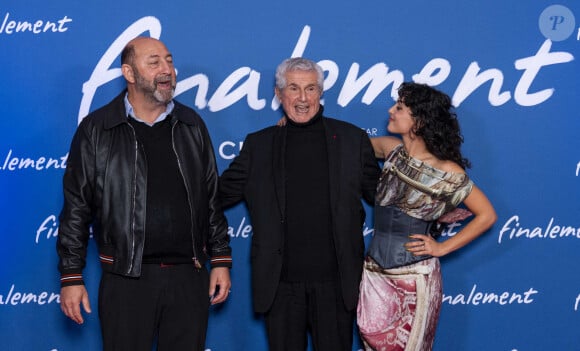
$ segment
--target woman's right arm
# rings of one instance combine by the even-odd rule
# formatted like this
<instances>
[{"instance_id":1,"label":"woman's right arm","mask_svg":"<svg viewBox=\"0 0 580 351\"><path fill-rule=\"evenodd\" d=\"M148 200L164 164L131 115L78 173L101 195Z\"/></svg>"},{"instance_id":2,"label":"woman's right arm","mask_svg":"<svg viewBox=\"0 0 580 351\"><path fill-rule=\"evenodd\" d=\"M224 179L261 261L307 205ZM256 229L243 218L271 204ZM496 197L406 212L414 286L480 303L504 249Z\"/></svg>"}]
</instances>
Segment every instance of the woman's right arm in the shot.
<instances>
[{"instance_id":1,"label":"woman's right arm","mask_svg":"<svg viewBox=\"0 0 580 351\"><path fill-rule=\"evenodd\" d=\"M402 142L399 138L390 136L382 136L380 137L374 137L370 138L374 153L376 158L385 159L388 154L398 145Z\"/></svg>"}]
</instances>

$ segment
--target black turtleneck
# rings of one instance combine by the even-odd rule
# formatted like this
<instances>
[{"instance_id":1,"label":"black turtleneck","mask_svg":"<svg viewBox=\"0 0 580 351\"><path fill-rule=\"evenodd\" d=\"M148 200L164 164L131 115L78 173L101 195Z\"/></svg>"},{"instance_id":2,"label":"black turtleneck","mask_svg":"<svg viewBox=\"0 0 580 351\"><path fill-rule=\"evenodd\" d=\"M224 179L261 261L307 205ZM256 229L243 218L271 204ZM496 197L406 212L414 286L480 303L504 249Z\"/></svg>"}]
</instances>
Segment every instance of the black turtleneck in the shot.
<instances>
[{"instance_id":1,"label":"black turtleneck","mask_svg":"<svg viewBox=\"0 0 580 351\"><path fill-rule=\"evenodd\" d=\"M316 281L336 279L337 263L333 239L331 222L328 158L322 110L308 122L300 124L287 120L287 134L285 154L286 174L286 225L284 267L282 279L286 281Z\"/></svg>"}]
</instances>

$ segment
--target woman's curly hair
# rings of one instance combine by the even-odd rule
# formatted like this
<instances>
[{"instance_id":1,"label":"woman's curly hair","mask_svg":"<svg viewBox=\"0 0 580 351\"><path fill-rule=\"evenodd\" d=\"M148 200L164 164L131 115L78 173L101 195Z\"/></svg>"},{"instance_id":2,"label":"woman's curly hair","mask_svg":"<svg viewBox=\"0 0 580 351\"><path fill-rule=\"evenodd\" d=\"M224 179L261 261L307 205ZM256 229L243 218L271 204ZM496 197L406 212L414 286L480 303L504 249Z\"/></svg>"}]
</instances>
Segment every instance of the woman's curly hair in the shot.
<instances>
[{"instance_id":1,"label":"woman's curly hair","mask_svg":"<svg viewBox=\"0 0 580 351\"><path fill-rule=\"evenodd\" d=\"M465 169L471 167L470 161L462 156L460 149L463 140L456 114L452 105L450 97L444 93L433 88L427 85L410 82L406 82L401 84L398 90L399 100L410 109L416 123L413 131L415 135L422 137L426 144L427 149L434 155L441 160L449 160L455 162Z\"/></svg>"}]
</instances>

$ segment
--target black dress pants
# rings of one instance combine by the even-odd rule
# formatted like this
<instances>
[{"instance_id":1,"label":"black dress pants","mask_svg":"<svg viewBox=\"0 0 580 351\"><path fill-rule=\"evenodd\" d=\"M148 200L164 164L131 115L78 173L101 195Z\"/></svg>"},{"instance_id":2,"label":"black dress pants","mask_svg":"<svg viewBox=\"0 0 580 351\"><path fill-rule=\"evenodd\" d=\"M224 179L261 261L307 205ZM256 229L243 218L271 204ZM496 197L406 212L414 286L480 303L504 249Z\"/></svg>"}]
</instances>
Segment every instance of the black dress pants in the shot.
<instances>
[{"instance_id":1,"label":"black dress pants","mask_svg":"<svg viewBox=\"0 0 580 351\"><path fill-rule=\"evenodd\" d=\"M308 332L310 332L314 351L352 351L354 311L346 311L339 284L333 280L325 282L280 282L273 305L265 315L266 326L270 351L305 351L308 343Z\"/></svg>"},{"instance_id":2,"label":"black dress pants","mask_svg":"<svg viewBox=\"0 0 580 351\"><path fill-rule=\"evenodd\" d=\"M155 344L158 351L204 351L209 311L209 277L206 269L197 270L193 264L186 264L166 266L155 264L143 264L141 277L131 278L104 272L102 276L99 291L99 313L104 351L151 351Z\"/></svg>"}]
</instances>

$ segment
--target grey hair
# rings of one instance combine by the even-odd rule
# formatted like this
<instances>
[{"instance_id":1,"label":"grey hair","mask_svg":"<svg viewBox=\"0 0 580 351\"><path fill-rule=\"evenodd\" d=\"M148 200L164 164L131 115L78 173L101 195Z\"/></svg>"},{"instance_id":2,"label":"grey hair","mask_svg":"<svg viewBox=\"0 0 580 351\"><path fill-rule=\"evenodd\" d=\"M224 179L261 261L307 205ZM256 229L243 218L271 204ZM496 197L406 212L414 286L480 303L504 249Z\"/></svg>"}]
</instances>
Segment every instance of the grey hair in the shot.
<instances>
[{"instance_id":1,"label":"grey hair","mask_svg":"<svg viewBox=\"0 0 580 351\"><path fill-rule=\"evenodd\" d=\"M276 86L280 91L286 87L286 78L285 76L287 72L299 70L302 71L313 71L317 73L317 80L318 86L321 92L323 91L324 79L324 73L322 69L318 64L311 60L305 58L299 57L295 57L284 60L277 68L275 76L276 80Z\"/></svg>"}]
</instances>

